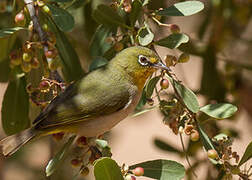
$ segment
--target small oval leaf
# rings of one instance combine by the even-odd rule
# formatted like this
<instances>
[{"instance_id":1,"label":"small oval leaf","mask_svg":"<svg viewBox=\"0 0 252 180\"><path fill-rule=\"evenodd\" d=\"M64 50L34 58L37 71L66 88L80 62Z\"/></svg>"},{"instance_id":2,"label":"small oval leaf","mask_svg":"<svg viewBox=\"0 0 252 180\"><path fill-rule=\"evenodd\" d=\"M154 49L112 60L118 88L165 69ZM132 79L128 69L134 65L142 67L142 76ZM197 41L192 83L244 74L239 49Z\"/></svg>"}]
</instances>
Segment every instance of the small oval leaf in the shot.
<instances>
[{"instance_id":1,"label":"small oval leaf","mask_svg":"<svg viewBox=\"0 0 252 180\"><path fill-rule=\"evenodd\" d=\"M183 43L187 43L189 41L189 37L185 34L175 33L173 34L172 34L167 37L155 42L155 44L166 47L172 49L177 48Z\"/></svg>"},{"instance_id":2,"label":"small oval leaf","mask_svg":"<svg viewBox=\"0 0 252 180\"><path fill-rule=\"evenodd\" d=\"M145 90L146 92L146 98L151 98L152 95L155 87L156 87L156 85L160 79L160 76L155 76L157 77L154 77L147 82Z\"/></svg>"},{"instance_id":3,"label":"small oval leaf","mask_svg":"<svg viewBox=\"0 0 252 180\"><path fill-rule=\"evenodd\" d=\"M240 161L238 166L240 166L246 162L251 158L252 158L252 140L248 145Z\"/></svg>"},{"instance_id":4,"label":"small oval leaf","mask_svg":"<svg viewBox=\"0 0 252 180\"><path fill-rule=\"evenodd\" d=\"M217 119L223 119L228 118L234 115L234 114L237 110L237 107L231 104L227 103L220 103L218 104L209 104L200 108L200 112L201 111L210 116Z\"/></svg>"},{"instance_id":5,"label":"small oval leaf","mask_svg":"<svg viewBox=\"0 0 252 180\"><path fill-rule=\"evenodd\" d=\"M94 171L95 179L98 180L124 180L123 176L122 175L121 170L117 163L112 159L107 157L103 157L105 158L101 158L95 161L94 167Z\"/></svg>"},{"instance_id":6,"label":"small oval leaf","mask_svg":"<svg viewBox=\"0 0 252 180\"><path fill-rule=\"evenodd\" d=\"M132 170L137 167L142 167L144 170L144 174L143 176L149 177L154 179L163 180L181 180L185 175L185 169L183 165L174 161L169 160L157 159L159 160L148 161L130 166L131 171Z\"/></svg>"},{"instance_id":7,"label":"small oval leaf","mask_svg":"<svg viewBox=\"0 0 252 180\"><path fill-rule=\"evenodd\" d=\"M165 8L161 10L156 13L157 15L166 16L189 16L197 13L204 9L204 4L202 2L198 1L184 1L186 2L182 2L176 3L173 5L167 8Z\"/></svg>"},{"instance_id":8,"label":"small oval leaf","mask_svg":"<svg viewBox=\"0 0 252 180\"><path fill-rule=\"evenodd\" d=\"M30 123L30 121L28 117L29 113L29 97L26 91L26 82L25 77L20 77L22 78L16 78L14 81L10 81L8 85L7 89L4 95L2 106L2 122L3 128L6 134L9 135L14 134L29 127Z\"/></svg>"},{"instance_id":9,"label":"small oval leaf","mask_svg":"<svg viewBox=\"0 0 252 180\"><path fill-rule=\"evenodd\" d=\"M69 138L69 139L64 145L59 152L55 155L53 159L50 160L46 167L46 176L51 176L57 169L61 164L65 158L76 136L74 135Z\"/></svg>"},{"instance_id":10,"label":"small oval leaf","mask_svg":"<svg viewBox=\"0 0 252 180\"><path fill-rule=\"evenodd\" d=\"M139 29L137 36L138 40L140 45L145 46L149 45L153 40L154 39L154 35L149 28L147 24L146 25L146 26Z\"/></svg>"},{"instance_id":11,"label":"small oval leaf","mask_svg":"<svg viewBox=\"0 0 252 180\"><path fill-rule=\"evenodd\" d=\"M120 16L119 15L114 9L108 6L101 4L95 10L93 14L94 19L98 22L98 23L103 24L109 27L124 26L125 28L126 24L124 23L124 19Z\"/></svg>"},{"instance_id":12,"label":"small oval leaf","mask_svg":"<svg viewBox=\"0 0 252 180\"><path fill-rule=\"evenodd\" d=\"M59 28L62 31L66 32L71 31L74 26L75 22L73 17L70 13L63 9L49 4L46 5L49 7L49 8L52 14L52 17L55 23Z\"/></svg>"}]
</instances>

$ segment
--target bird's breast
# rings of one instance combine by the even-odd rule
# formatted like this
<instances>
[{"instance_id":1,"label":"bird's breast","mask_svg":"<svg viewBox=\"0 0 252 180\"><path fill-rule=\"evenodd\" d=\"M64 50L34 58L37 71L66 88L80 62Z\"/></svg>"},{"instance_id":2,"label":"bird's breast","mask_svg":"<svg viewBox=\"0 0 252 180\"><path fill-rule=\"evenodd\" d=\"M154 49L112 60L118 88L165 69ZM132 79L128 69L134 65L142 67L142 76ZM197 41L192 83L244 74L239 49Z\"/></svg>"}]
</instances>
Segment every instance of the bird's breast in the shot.
<instances>
[{"instance_id":1,"label":"bird's breast","mask_svg":"<svg viewBox=\"0 0 252 180\"><path fill-rule=\"evenodd\" d=\"M93 137L104 134L106 132L113 128L116 125L122 120L126 118L129 114L133 112L139 101L141 96L141 92L137 92L136 94L132 95L125 107L116 112L112 113L111 114L97 117L98 118L88 120L81 123L78 129L78 134L88 137Z\"/></svg>"}]
</instances>

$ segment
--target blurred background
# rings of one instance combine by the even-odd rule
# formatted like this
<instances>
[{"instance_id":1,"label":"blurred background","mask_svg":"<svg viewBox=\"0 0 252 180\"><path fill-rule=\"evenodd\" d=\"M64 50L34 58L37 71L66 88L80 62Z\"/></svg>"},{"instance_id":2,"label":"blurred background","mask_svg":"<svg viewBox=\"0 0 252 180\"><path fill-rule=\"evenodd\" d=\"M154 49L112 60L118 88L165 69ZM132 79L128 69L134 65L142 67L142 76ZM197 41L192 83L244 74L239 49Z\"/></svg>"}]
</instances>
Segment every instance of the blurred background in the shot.
<instances>
[{"instance_id":1,"label":"blurred background","mask_svg":"<svg viewBox=\"0 0 252 180\"><path fill-rule=\"evenodd\" d=\"M246 146L252 140L252 123L251 119L252 111L252 38L252 0L201 0L205 5L205 9L199 13L195 15L187 17L179 17L167 18L162 21L177 24L180 28L182 32L190 35L190 42L186 44L181 45L178 50L172 50L161 47L154 47L161 57L163 57L168 54L174 55L178 57L181 51L186 52L190 54L190 62L178 65L172 69L177 76L184 84L195 92L198 96L201 107L209 102L230 102L238 106L238 113L230 119L221 121L212 121L203 125L211 138L220 132L224 132L234 138L232 148L241 156L245 150ZM188 168L185 158L179 151L182 151L181 143L178 135L174 134L171 129L162 122L163 117L157 107L155 109L136 117L129 117L116 126L107 136L113 154L112 158L116 160L120 165L125 164L129 165L148 160L159 159L166 159L178 161ZM71 158L66 159L61 168L51 178L45 178L45 166L52 156L60 148L54 148L62 146L62 142L56 142L49 136L26 146L13 156L6 159L1 156L0 163L0 180L38 180L47 179L58 180L56 179L66 180L71 179L77 171L76 168L71 168ZM74 15L76 23L75 27L72 32L67 33L69 39L74 46L82 62L83 68L87 71L87 66L90 62L89 48L90 40L98 25L91 16L92 12L98 4L104 2L96 0L86 0L78 4L73 8L68 10ZM218 179L218 175L211 163L207 161L206 154L197 142L190 146L190 150L189 157L192 165L195 165L195 171L199 180L211 180ZM13 19L7 9L2 9L0 13L0 28L11 26ZM149 9L157 9L161 7L167 7L179 1L173 0L152 0L149 5ZM154 21L151 25L152 29L156 35L155 38L163 37L171 33L167 27L158 28ZM4 93L8 83L3 81L0 84L0 102L2 102ZM92 170L88 177L80 177L80 179L93 180ZM185 179L195 179L189 171ZM189 143L189 138L184 135L184 140L187 147ZM6 137L1 127L0 128L0 138ZM171 152L168 147L173 147L178 152ZM7 3L7 0L1 0L0 9L2 4ZM0 71L3 71L4 66L0 63ZM251 166L251 160L249 162L243 166ZM136 178L140 180L148 178ZM233 179L238 179L238 177L233 177Z\"/></svg>"}]
</instances>

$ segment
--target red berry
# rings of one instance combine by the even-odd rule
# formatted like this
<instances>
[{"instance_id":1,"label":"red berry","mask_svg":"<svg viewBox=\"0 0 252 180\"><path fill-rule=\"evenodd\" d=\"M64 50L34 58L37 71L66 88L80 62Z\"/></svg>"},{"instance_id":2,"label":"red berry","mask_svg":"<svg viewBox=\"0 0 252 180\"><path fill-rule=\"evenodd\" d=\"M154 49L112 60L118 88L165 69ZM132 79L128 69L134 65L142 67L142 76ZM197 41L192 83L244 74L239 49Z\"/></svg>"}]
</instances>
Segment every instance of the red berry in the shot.
<instances>
[{"instance_id":1,"label":"red berry","mask_svg":"<svg viewBox=\"0 0 252 180\"><path fill-rule=\"evenodd\" d=\"M218 156L217 152L215 151L217 150L211 149L207 151L207 153L208 157L212 159L216 159Z\"/></svg>"},{"instance_id":2,"label":"red berry","mask_svg":"<svg viewBox=\"0 0 252 180\"><path fill-rule=\"evenodd\" d=\"M25 18L24 14L22 13L24 12L18 12L20 13L16 14L15 19L16 24L17 23L21 23L24 22Z\"/></svg>"},{"instance_id":3,"label":"red berry","mask_svg":"<svg viewBox=\"0 0 252 180\"><path fill-rule=\"evenodd\" d=\"M48 58L53 58L57 55L57 51L55 50L49 50L45 51L45 56Z\"/></svg>"},{"instance_id":4,"label":"red berry","mask_svg":"<svg viewBox=\"0 0 252 180\"><path fill-rule=\"evenodd\" d=\"M87 146L88 142L86 137L82 136L78 138L76 142L77 146L82 147L83 147Z\"/></svg>"},{"instance_id":5,"label":"red berry","mask_svg":"<svg viewBox=\"0 0 252 180\"><path fill-rule=\"evenodd\" d=\"M81 161L78 159L73 159L71 160L71 164L73 167L77 167L81 165Z\"/></svg>"},{"instance_id":6,"label":"red berry","mask_svg":"<svg viewBox=\"0 0 252 180\"><path fill-rule=\"evenodd\" d=\"M170 29L172 33L179 33L180 31L180 30L179 26L175 24L171 24Z\"/></svg>"},{"instance_id":7,"label":"red berry","mask_svg":"<svg viewBox=\"0 0 252 180\"><path fill-rule=\"evenodd\" d=\"M167 79L163 79L160 81L160 85L162 89L167 89L169 86L169 81Z\"/></svg>"},{"instance_id":8,"label":"red berry","mask_svg":"<svg viewBox=\"0 0 252 180\"><path fill-rule=\"evenodd\" d=\"M135 176L143 176L144 172L144 169L141 167L137 167L132 171Z\"/></svg>"}]
</instances>

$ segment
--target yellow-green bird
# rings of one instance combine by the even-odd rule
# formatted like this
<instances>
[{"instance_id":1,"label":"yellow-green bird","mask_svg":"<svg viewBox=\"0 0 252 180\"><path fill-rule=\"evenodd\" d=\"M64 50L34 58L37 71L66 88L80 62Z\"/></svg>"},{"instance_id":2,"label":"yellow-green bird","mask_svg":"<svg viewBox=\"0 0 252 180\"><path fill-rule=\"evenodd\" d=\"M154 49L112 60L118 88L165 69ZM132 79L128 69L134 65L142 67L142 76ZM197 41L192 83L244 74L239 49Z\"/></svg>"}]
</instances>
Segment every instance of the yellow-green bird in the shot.
<instances>
[{"instance_id":1,"label":"yellow-green bird","mask_svg":"<svg viewBox=\"0 0 252 180\"><path fill-rule=\"evenodd\" d=\"M134 46L126 49L117 54L107 65L91 72L75 83L69 86L65 91L55 98L52 101L40 114L34 121L32 127L21 132L7 137L0 141L0 145L2 149L2 153L7 157L17 151L20 147L32 139L55 133L64 132L69 132L88 137L94 137L102 134L108 131L132 112L133 112L140 98L145 83L152 73L159 69L169 70L169 68L165 66L155 52L147 48L138 46Z\"/></svg>"}]
</instances>

